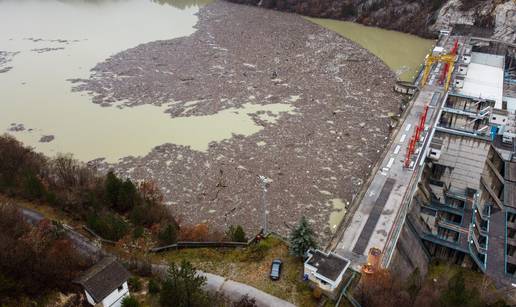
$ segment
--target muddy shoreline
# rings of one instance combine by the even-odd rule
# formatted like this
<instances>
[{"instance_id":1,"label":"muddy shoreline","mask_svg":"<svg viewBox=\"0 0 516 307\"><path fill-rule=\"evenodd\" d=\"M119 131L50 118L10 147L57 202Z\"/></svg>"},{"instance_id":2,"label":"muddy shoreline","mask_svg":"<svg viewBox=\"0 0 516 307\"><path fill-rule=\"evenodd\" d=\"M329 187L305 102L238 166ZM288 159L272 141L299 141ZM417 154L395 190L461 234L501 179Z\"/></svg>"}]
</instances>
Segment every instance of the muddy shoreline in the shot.
<instances>
[{"instance_id":1,"label":"muddy shoreline","mask_svg":"<svg viewBox=\"0 0 516 307\"><path fill-rule=\"evenodd\" d=\"M206 152L195 151L188 147L169 144L158 146L144 157L125 157L115 164L108 164L99 160L90 163L103 171L113 167L120 174L136 179L152 178L160 185L172 211L185 223L207 222L212 228L222 229L231 224L242 224L248 233L258 232L263 222L262 192L257 175L263 175L273 179L266 196L270 230L286 235L303 214L312 222L323 246L330 237L329 216L334 210L331 200L340 199L346 204L358 192L384 147L389 135L389 113L397 111L400 98L391 91L396 76L377 58L353 43L296 15L278 12L224 2L216 2L200 9L196 33L188 37L143 44L115 55L93 68L91 79L75 81L75 90L93 94L93 102L106 106L122 105L132 107L144 104L171 104L167 111L171 117L214 114L228 108L238 108L247 103L263 104L284 103L295 107L294 111L281 113L272 121L263 120L263 114L252 114L255 123L265 128L249 137L237 135L223 142L212 142Z\"/></svg>"}]
</instances>

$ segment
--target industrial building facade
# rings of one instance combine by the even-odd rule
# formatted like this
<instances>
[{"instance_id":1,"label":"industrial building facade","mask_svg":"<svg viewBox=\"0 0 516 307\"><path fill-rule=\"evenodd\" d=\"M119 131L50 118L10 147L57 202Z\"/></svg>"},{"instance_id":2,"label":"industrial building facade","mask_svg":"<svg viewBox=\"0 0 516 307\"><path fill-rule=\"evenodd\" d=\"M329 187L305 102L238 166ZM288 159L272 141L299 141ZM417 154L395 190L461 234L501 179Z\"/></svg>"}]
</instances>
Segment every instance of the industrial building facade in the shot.
<instances>
[{"instance_id":1,"label":"industrial building facade","mask_svg":"<svg viewBox=\"0 0 516 307\"><path fill-rule=\"evenodd\" d=\"M480 39L468 38L463 53L458 55L450 90L447 94L425 163L422 177L412 201L411 209L406 221L423 242L426 251L431 257L443 259L464 266L476 268L493 278L498 285L512 285L516 280L516 242L516 105L515 46L508 46Z\"/></svg>"}]
</instances>

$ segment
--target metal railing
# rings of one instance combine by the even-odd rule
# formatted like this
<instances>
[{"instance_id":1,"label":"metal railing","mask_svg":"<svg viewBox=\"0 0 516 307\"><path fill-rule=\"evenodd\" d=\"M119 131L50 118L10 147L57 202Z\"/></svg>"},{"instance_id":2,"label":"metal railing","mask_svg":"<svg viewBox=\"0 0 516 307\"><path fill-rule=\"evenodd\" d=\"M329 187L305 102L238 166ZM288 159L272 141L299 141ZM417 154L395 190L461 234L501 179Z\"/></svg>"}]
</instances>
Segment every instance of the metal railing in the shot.
<instances>
[{"instance_id":1,"label":"metal railing","mask_svg":"<svg viewBox=\"0 0 516 307\"><path fill-rule=\"evenodd\" d=\"M387 268L391 260L398 240L412 201L415 191L423 173L423 167L419 167L419 163L422 163L426 157L423 155L419 157L422 161L416 160L415 169L401 203L400 208L395 218L394 225L387 238L381 262L382 267ZM448 98L448 91L446 93L436 108L436 117L432 119L434 121L431 125L431 131L428 137L428 142L425 143L421 149L421 152L426 152L427 148L425 147L429 146L437 128L437 123L442 113L442 107L444 103Z\"/></svg>"}]
</instances>

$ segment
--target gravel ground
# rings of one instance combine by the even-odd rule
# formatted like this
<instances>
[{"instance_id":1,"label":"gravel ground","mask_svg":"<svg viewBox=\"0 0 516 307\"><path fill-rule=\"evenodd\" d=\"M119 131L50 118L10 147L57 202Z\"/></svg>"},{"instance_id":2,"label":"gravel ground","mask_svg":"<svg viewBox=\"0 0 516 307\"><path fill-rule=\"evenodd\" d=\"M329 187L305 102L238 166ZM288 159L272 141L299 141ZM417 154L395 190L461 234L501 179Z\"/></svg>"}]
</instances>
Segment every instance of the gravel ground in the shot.
<instances>
[{"instance_id":1,"label":"gravel ground","mask_svg":"<svg viewBox=\"0 0 516 307\"><path fill-rule=\"evenodd\" d=\"M303 214L312 222L324 245L331 234L328 220L333 207L329 201L337 197L349 202L370 173L371 166L380 156L389 135L389 112L396 112L401 98L391 91L396 76L380 60L362 48L332 32L310 23L300 16L223 2L216 2L200 9L196 33L188 37L144 44L117 54L96 66L89 80L75 80L75 90L91 92L97 104L112 105L116 102L130 106L176 102L166 111L173 117L212 114L250 102L259 104L288 103L295 107L295 111L281 114L274 123L263 121L256 113L252 118L265 129L249 137L236 135L228 140L211 144L206 152L193 151L188 147L166 144L157 147L144 157L125 157L119 163L110 165L100 160L90 162L101 170L113 168L120 174L136 179L152 178L160 185L171 208L184 224L206 222L219 230L231 224L242 224L249 234L258 231L262 223L262 192L257 176L264 175L272 179L267 195L269 215L269 229L286 235Z\"/></svg>"}]
</instances>

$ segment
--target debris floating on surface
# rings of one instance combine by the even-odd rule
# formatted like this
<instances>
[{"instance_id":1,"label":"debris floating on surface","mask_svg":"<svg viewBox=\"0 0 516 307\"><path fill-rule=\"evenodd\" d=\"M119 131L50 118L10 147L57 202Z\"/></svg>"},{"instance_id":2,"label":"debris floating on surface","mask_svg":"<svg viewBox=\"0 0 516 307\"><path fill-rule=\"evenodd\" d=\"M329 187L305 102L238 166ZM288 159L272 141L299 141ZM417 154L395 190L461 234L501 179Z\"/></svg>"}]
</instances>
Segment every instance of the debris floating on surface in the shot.
<instances>
[{"instance_id":1,"label":"debris floating on surface","mask_svg":"<svg viewBox=\"0 0 516 307\"><path fill-rule=\"evenodd\" d=\"M92 92L94 104L134 107L145 104L168 105L167 111L171 117L210 115L226 109L237 108L249 102L258 104L289 103L296 111L277 115L274 122L267 121L268 114L251 114L254 121L265 129L248 137L238 135L221 142L212 142L206 152L195 151L188 147L171 144L158 145L147 155L140 157L127 157L112 165L101 159L89 162L103 172L113 167L119 174L136 179L154 179L160 186L171 209L185 223L209 222L210 227L221 230L231 224L242 224L248 233L256 233L262 226L263 217L262 190L257 176L262 175L273 179L266 194L269 229L286 235L303 214L311 219L322 243L332 234L329 219L334 209L331 200L340 199L347 204L359 190L371 171L370 167L380 156L389 136L389 113L398 110L400 96L391 91L396 76L382 61L352 42L305 20L300 16L224 2L215 2L200 9L197 31L189 37L146 43L114 55L93 68L91 79L73 79L75 91Z\"/></svg>"}]
</instances>

